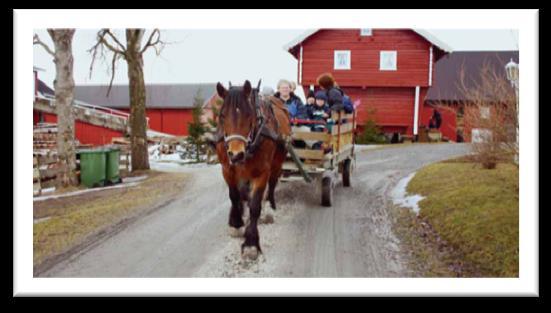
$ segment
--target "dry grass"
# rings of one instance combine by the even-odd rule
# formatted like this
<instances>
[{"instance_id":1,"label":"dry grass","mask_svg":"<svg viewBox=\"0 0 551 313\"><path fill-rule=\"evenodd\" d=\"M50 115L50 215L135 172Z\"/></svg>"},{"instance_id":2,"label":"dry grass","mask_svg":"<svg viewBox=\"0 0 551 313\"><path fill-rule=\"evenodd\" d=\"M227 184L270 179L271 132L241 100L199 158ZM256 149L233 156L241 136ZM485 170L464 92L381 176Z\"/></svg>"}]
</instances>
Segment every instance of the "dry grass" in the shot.
<instances>
[{"instance_id":1,"label":"dry grass","mask_svg":"<svg viewBox=\"0 0 551 313\"><path fill-rule=\"evenodd\" d=\"M35 218L50 217L46 220L33 225L33 258L35 267L48 258L58 255L76 245L80 244L99 232L127 218L157 205L183 191L186 174L180 173L164 173L147 171L148 178L136 186L125 188L98 191L69 197L35 202L33 210Z\"/></svg>"},{"instance_id":2,"label":"dry grass","mask_svg":"<svg viewBox=\"0 0 551 313\"><path fill-rule=\"evenodd\" d=\"M466 264L468 269L462 275L467 276L502 277L518 277L519 239L518 166L506 163L499 163L495 170L485 170L480 164L468 162L461 158L458 162L442 162L427 166L418 172L408 186L408 192L427 196L420 203L420 219L427 222L432 230L461 257L460 262Z\"/></svg>"}]
</instances>

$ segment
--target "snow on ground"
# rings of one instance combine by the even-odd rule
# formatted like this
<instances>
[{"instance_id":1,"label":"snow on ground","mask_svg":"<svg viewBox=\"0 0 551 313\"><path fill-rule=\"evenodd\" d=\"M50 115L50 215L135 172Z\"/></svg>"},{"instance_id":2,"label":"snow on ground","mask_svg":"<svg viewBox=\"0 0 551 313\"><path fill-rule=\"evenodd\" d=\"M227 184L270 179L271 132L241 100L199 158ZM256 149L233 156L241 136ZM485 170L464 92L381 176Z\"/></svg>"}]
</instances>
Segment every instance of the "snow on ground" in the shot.
<instances>
[{"instance_id":1,"label":"snow on ground","mask_svg":"<svg viewBox=\"0 0 551 313\"><path fill-rule=\"evenodd\" d=\"M103 190L119 188L131 187L135 186L139 184L141 180L144 180L148 176L140 176L138 177L129 177L123 179L123 183L111 186L95 188L90 188L82 190L60 194L51 195L47 196L41 196L33 198L33 201L42 201L50 199L54 199L64 197L77 195L85 193L98 191Z\"/></svg>"},{"instance_id":2,"label":"snow on ground","mask_svg":"<svg viewBox=\"0 0 551 313\"><path fill-rule=\"evenodd\" d=\"M408 195L406 190L407 186L416 173L414 172L400 180L393 190L391 192L391 196L394 204L402 207L406 207L412 209L418 215L420 209L418 205L419 201L423 200L425 197L418 195Z\"/></svg>"},{"instance_id":3,"label":"snow on ground","mask_svg":"<svg viewBox=\"0 0 551 313\"><path fill-rule=\"evenodd\" d=\"M359 152L376 148L381 146L382 145L366 144L368 145L360 144L355 144L354 147L355 151L358 152Z\"/></svg>"},{"instance_id":4,"label":"snow on ground","mask_svg":"<svg viewBox=\"0 0 551 313\"><path fill-rule=\"evenodd\" d=\"M160 132L149 129L147 131L147 137L160 137L173 138L176 136L169 134Z\"/></svg>"},{"instance_id":5,"label":"snow on ground","mask_svg":"<svg viewBox=\"0 0 551 313\"><path fill-rule=\"evenodd\" d=\"M151 169L160 171L173 172L182 172L193 171L197 169L201 169L215 167L220 166L220 164L209 164L204 162L196 163L182 162L185 160L181 160L181 162L173 161L158 161L150 159L150 165Z\"/></svg>"}]
</instances>

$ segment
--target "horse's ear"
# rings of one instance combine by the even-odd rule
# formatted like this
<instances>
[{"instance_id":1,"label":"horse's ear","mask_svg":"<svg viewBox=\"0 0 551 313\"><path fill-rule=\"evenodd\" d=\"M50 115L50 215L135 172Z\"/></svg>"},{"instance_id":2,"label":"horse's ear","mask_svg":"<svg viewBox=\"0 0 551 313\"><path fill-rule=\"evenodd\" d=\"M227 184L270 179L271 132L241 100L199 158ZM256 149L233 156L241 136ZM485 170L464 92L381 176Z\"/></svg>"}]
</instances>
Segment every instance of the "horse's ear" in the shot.
<instances>
[{"instance_id":1,"label":"horse's ear","mask_svg":"<svg viewBox=\"0 0 551 313\"><path fill-rule=\"evenodd\" d=\"M226 95L227 95L227 91L223 85L219 82L218 82L216 87L218 95L223 99L225 99Z\"/></svg>"},{"instance_id":2,"label":"horse's ear","mask_svg":"<svg viewBox=\"0 0 551 313\"><path fill-rule=\"evenodd\" d=\"M243 86L243 92L245 96L249 96L251 94L252 88L251 84L249 80L246 80Z\"/></svg>"}]
</instances>

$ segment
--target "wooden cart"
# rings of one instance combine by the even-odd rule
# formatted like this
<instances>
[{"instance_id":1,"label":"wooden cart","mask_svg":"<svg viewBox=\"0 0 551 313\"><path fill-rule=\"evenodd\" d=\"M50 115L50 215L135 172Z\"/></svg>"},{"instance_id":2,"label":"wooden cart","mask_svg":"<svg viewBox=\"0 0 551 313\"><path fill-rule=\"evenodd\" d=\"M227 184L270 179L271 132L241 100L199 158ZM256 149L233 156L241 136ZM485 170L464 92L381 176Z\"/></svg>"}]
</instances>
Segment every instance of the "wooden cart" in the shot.
<instances>
[{"instance_id":1,"label":"wooden cart","mask_svg":"<svg viewBox=\"0 0 551 313\"><path fill-rule=\"evenodd\" d=\"M292 140L301 140L307 142L321 142L323 146L331 148L327 152L323 149L317 149L299 148L294 145L288 144L289 153L287 159L283 165L283 171L281 181L304 180L308 182L315 182L320 183L321 191L321 204L324 206L331 206L333 201L333 190L341 175L344 188L351 185L350 178L355 160L354 148L356 123L356 112L349 114L342 112L333 112L331 118L335 123L325 132L313 132L301 130L299 127L293 127L292 136Z\"/></svg>"}]
</instances>

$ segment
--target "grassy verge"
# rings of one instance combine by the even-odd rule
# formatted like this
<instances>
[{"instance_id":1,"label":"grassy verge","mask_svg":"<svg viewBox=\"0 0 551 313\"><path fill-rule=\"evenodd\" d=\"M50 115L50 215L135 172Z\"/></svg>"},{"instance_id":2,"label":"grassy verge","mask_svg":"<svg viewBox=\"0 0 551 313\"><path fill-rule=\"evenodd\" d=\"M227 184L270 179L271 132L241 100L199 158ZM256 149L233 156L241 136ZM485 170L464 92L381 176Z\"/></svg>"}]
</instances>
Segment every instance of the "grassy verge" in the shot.
<instances>
[{"instance_id":1,"label":"grassy verge","mask_svg":"<svg viewBox=\"0 0 551 313\"><path fill-rule=\"evenodd\" d=\"M457 267L460 267L459 276L510 277L518 277L518 234L519 211L518 198L518 167L512 164L500 163L495 170L487 170L465 158L451 160L430 165L418 171L408 186L407 191L412 194L420 194L427 197L419 203L421 208L419 217L400 217L402 227L409 222L413 233L419 233L420 228L424 243L430 243L423 248L415 256L423 262L424 254L434 254L435 248L439 260L432 262L435 266L424 270L431 276L449 276L458 274Z\"/></svg>"},{"instance_id":2,"label":"grassy verge","mask_svg":"<svg viewBox=\"0 0 551 313\"><path fill-rule=\"evenodd\" d=\"M136 186L113 189L103 190L72 196L35 202L33 206L34 219L47 218L33 225L33 259L35 268L48 259L60 255L73 247L82 243L108 228L128 218L136 215L158 205L182 192L186 174L180 173L164 173L152 171L147 171L148 178Z\"/></svg>"}]
</instances>

